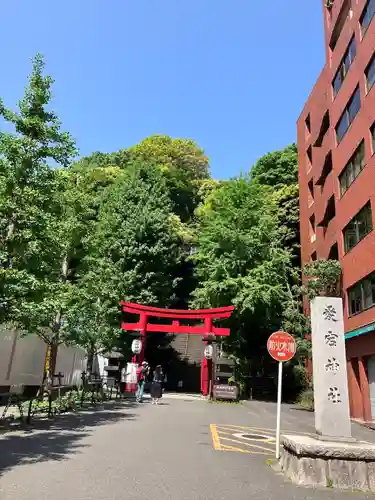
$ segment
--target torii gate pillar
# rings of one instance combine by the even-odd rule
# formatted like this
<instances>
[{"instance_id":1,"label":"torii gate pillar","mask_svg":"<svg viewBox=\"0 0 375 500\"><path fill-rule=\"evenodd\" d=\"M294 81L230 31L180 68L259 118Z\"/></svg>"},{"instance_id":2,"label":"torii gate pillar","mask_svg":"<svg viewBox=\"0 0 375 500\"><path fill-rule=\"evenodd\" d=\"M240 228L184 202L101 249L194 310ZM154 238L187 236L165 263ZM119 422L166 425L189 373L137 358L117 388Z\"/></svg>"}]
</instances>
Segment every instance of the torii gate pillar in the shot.
<instances>
[{"instance_id":1,"label":"torii gate pillar","mask_svg":"<svg viewBox=\"0 0 375 500\"><path fill-rule=\"evenodd\" d=\"M122 330L138 331L142 339L142 350L138 357L138 362L142 363L144 359L145 339L148 332L159 332L175 334L190 334L201 335L206 346L211 336L230 336L230 329L217 327L213 326L213 319L225 319L230 317L234 309L234 306L230 306L212 309L198 310L185 310L165 309L126 302L120 302L124 312L138 315L140 320L136 323L132 323L122 322ZM202 353L201 370L201 391L204 396L207 396L209 391L209 365L208 361ZM166 318L171 318L173 323L169 325L150 323L148 321L149 317ZM204 322L202 326L190 326L180 325L180 319L186 319ZM136 363L136 355L132 361Z\"/></svg>"}]
</instances>

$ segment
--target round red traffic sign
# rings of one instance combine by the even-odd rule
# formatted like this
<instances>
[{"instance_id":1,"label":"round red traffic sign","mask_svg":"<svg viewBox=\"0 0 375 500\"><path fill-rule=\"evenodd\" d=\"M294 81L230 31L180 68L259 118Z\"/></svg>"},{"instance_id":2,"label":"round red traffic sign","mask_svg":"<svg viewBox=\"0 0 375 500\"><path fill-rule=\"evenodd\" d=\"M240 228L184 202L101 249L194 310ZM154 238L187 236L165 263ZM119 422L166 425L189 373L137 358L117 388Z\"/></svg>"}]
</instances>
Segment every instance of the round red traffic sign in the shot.
<instances>
[{"instance_id":1,"label":"round red traffic sign","mask_svg":"<svg viewBox=\"0 0 375 500\"><path fill-rule=\"evenodd\" d=\"M296 352L296 344L295 340L291 335L283 331L279 331L272 334L269 338L267 342L267 347L268 351L272 358L278 361L288 361L292 359Z\"/></svg>"}]
</instances>

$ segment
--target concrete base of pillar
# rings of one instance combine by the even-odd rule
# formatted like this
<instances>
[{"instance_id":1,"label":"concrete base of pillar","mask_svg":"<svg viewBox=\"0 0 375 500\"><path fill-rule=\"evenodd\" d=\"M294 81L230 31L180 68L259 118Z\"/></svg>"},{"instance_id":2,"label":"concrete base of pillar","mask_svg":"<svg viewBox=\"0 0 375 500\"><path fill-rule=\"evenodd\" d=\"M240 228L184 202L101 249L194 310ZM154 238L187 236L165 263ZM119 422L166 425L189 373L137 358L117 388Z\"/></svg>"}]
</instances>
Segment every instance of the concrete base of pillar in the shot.
<instances>
[{"instance_id":1,"label":"concrete base of pillar","mask_svg":"<svg viewBox=\"0 0 375 500\"><path fill-rule=\"evenodd\" d=\"M304 436L288 435L282 437L282 442L279 466L284 474L295 484L309 486L317 486L358 491L368 491L375 492L375 444L364 442L347 442L323 441L312 436Z\"/></svg>"}]
</instances>

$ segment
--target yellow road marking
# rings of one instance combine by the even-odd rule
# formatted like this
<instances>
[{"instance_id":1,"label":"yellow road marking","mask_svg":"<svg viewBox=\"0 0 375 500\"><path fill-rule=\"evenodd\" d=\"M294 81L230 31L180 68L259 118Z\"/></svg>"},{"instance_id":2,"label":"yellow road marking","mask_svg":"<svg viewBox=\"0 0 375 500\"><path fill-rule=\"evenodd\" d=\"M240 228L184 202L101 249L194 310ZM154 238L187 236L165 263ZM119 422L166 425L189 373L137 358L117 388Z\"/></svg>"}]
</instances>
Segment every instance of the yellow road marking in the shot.
<instances>
[{"instance_id":1,"label":"yellow road marking","mask_svg":"<svg viewBox=\"0 0 375 500\"><path fill-rule=\"evenodd\" d=\"M243 426L228 424L210 424L213 446L216 451L228 451L262 455L269 455L274 453L275 429L247 426ZM266 434L259 439L244 438L240 440L241 430L243 434L250 433ZM270 448L258 444L254 444L254 441L260 443L269 444ZM308 435L309 433L296 432L299 434L303 434ZM292 432L283 430L282 433ZM233 443L238 446L231 445L228 443ZM238 439L233 439L234 437L238 437Z\"/></svg>"},{"instance_id":2,"label":"yellow road marking","mask_svg":"<svg viewBox=\"0 0 375 500\"><path fill-rule=\"evenodd\" d=\"M223 437L222 440L237 443L243 445L249 446L251 448L256 448L264 450L269 452L273 452L275 450L267 448L263 446L252 444L254 443L249 443L242 441L237 440L229 438Z\"/></svg>"},{"instance_id":3,"label":"yellow road marking","mask_svg":"<svg viewBox=\"0 0 375 500\"><path fill-rule=\"evenodd\" d=\"M276 429L272 429L259 427L249 426L242 426L226 424L220 425L222 424L217 424L217 427L224 428L227 430L243 429L244 430L249 431L251 430L259 432L271 432L276 433Z\"/></svg>"},{"instance_id":4,"label":"yellow road marking","mask_svg":"<svg viewBox=\"0 0 375 500\"><path fill-rule=\"evenodd\" d=\"M232 427L232 428L225 426L219 425L218 423L217 427L220 431L220 432L224 429L226 431L231 431L233 434L233 431L235 431L237 427ZM251 428L242 428L245 429L249 430Z\"/></svg>"},{"instance_id":5,"label":"yellow road marking","mask_svg":"<svg viewBox=\"0 0 375 500\"><path fill-rule=\"evenodd\" d=\"M275 430L268 429L264 429L248 427L233 426L233 428L226 427L219 425L217 425L217 429L220 434L229 435L233 435L233 431L239 430L240 429L244 430L248 433L264 433L265 435L266 431L269 435L272 431L272 433L276 434ZM259 439L245 438L243 439L250 440L268 442L272 442L276 439L272 436L266 435L265 436ZM230 433L226 432L223 431L223 429L226 431L231 431Z\"/></svg>"},{"instance_id":6,"label":"yellow road marking","mask_svg":"<svg viewBox=\"0 0 375 500\"><path fill-rule=\"evenodd\" d=\"M268 439L263 441L263 442L268 443L274 443L276 440L277 439L272 437Z\"/></svg>"},{"instance_id":7,"label":"yellow road marking","mask_svg":"<svg viewBox=\"0 0 375 500\"><path fill-rule=\"evenodd\" d=\"M232 428L237 429L241 429L252 430L261 432L265 432L272 433L276 434L276 429L272 428L266 428L251 426L240 426L228 424L224 424L222 425L218 424L218 427L224 427L228 428L225 430L231 430ZM295 431L291 429L283 429L282 428L281 433L286 434L292 432L293 434L302 435L311 435L312 432L307 432Z\"/></svg>"},{"instance_id":8,"label":"yellow road marking","mask_svg":"<svg viewBox=\"0 0 375 500\"><path fill-rule=\"evenodd\" d=\"M221 449L220 439L218 434L217 429L215 424L210 424L210 428L213 442L214 449L218 451L222 450Z\"/></svg>"},{"instance_id":9,"label":"yellow road marking","mask_svg":"<svg viewBox=\"0 0 375 500\"><path fill-rule=\"evenodd\" d=\"M220 433L220 435L224 435L233 436L233 433L231 432L225 432L221 430L223 429L219 428L218 430Z\"/></svg>"},{"instance_id":10,"label":"yellow road marking","mask_svg":"<svg viewBox=\"0 0 375 500\"><path fill-rule=\"evenodd\" d=\"M247 450L235 447L224 445L222 445L222 451L228 451L245 453L253 455L258 455L269 456L269 453L264 451ZM271 452L274 453L274 452L275 451Z\"/></svg>"},{"instance_id":11,"label":"yellow road marking","mask_svg":"<svg viewBox=\"0 0 375 500\"><path fill-rule=\"evenodd\" d=\"M218 425L216 425L216 428L219 435L226 435L238 437L240 437L235 435L238 434L246 434L246 432L238 433L239 428L232 428L232 429ZM248 441L258 441L267 442L271 440L272 441L274 440L273 436L265 435L258 439L247 438L243 437ZM246 430L247 432L251 432L251 428L247 428ZM244 429L241 430L245 430L245 427Z\"/></svg>"},{"instance_id":12,"label":"yellow road marking","mask_svg":"<svg viewBox=\"0 0 375 500\"><path fill-rule=\"evenodd\" d=\"M252 453L248 450L246 450L232 446L226 445L222 445L222 451L229 451L245 453Z\"/></svg>"},{"instance_id":13,"label":"yellow road marking","mask_svg":"<svg viewBox=\"0 0 375 500\"><path fill-rule=\"evenodd\" d=\"M227 424L216 424L220 427L227 427L229 429L235 428L244 429L249 429L252 427L246 426L242 426Z\"/></svg>"}]
</instances>

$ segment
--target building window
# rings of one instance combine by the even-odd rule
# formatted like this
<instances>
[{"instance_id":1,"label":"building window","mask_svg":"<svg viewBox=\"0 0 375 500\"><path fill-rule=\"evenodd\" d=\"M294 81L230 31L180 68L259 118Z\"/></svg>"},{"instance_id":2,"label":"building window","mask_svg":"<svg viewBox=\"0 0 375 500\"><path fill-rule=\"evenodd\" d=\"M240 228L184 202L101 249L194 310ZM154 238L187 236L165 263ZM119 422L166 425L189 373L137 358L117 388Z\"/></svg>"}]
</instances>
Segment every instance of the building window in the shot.
<instances>
[{"instance_id":1,"label":"building window","mask_svg":"<svg viewBox=\"0 0 375 500\"><path fill-rule=\"evenodd\" d=\"M327 202L327 203L323 218L319 224L318 225L324 228L324 233L328 227L329 224L336 214L335 204L335 200L334 195L332 195Z\"/></svg>"},{"instance_id":2,"label":"building window","mask_svg":"<svg viewBox=\"0 0 375 500\"><path fill-rule=\"evenodd\" d=\"M356 89L351 97L347 105L336 126L336 131L337 141L340 142L345 135L349 127L358 113L360 109L360 91L358 85Z\"/></svg>"},{"instance_id":3,"label":"building window","mask_svg":"<svg viewBox=\"0 0 375 500\"><path fill-rule=\"evenodd\" d=\"M328 260L339 260L338 246L336 241L335 245L334 243L331 248L328 256Z\"/></svg>"},{"instance_id":4,"label":"building window","mask_svg":"<svg viewBox=\"0 0 375 500\"><path fill-rule=\"evenodd\" d=\"M365 71L367 92L371 89L375 82L375 54L374 54L371 59Z\"/></svg>"},{"instance_id":5,"label":"building window","mask_svg":"<svg viewBox=\"0 0 375 500\"><path fill-rule=\"evenodd\" d=\"M310 238L310 242L312 243L316 240L316 236L315 229L316 231L315 224L316 226L315 219L315 215L313 214L309 219L310 225L309 230Z\"/></svg>"},{"instance_id":6,"label":"building window","mask_svg":"<svg viewBox=\"0 0 375 500\"><path fill-rule=\"evenodd\" d=\"M312 165L312 149L311 145L310 145L307 150L307 154L310 165Z\"/></svg>"},{"instance_id":7,"label":"building window","mask_svg":"<svg viewBox=\"0 0 375 500\"><path fill-rule=\"evenodd\" d=\"M310 231L313 235L315 232L315 216L316 215L312 214L309 219L310 223Z\"/></svg>"},{"instance_id":8,"label":"building window","mask_svg":"<svg viewBox=\"0 0 375 500\"><path fill-rule=\"evenodd\" d=\"M331 51L335 50L336 45L347 19L350 15L351 11L351 1L347 0L342 2L342 7L339 14L332 32L331 38L329 44Z\"/></svg>"},{"instance_id":9,"label":"building window","mask_svg":"<svg viewBox=\"0 0 375 500\"><path fill-rule=\"evenodd\" d=\"M305 120L305 123L307 131L310 135L311 132L311 125L310 114L308 114Z\"/></svg>"},{"instance_id":10,"label":"building window","mask_svg":"<svg viewBox=\"0 0 375 500\"><path fill-rule=\"evenodd\" d=\"M309 207L314 201L314 183L312 178L308 183L308 187L309 193L308 192L309 202Z\"/></svg>"},{"instance_id":11,"label":"building window","mask_svg":"<svg viewBox=\"0 0 375 500\"><path fill-rule=\"evenodd\" d=\"M332 83L335 97L336 96L341 87L350 67L354 60L356 55L356 45L355 38L353 37L347 49Z\"/></svg>"},{"instance_id":12,"label":"building window","mask_svg":"<svg viewBox=\"0 0 375 500\"><path fill-rule=\"evenodd\" d=\"M371 205L369 201L353 218L349 223L343 230L345 252L349 252L353 248L373 229Z\"/></svg>"},{"instance_id":13,"label":"building window","mask_svg":"<svg viewBox=\"0 0 375 500\"><path fill-rule=\"evenodd\" d=\"M366 5L362 13L360 20L362 35L363 36L367 30L375 14L375 0L367 0Z\"/></svg>"},{"instance_id":14,"label":"building window","mask_svg":"<svg viewBox=\"0 0 375 500\"><path fill-rule=\"evenodd\" d=\"M332 153L333 152L329 151L325 158L325 159L321 174L317 182L316 181L316 185L320 185L322 190L323 190L325 182L327 178L332 171L333 167L332 160Z\"/></svg>"},{"instance_id":15,"label":"building window","mask_svg":"<svg viewBox=\"0 0 375 500\"><path fill-rule=\"evenodd\" d=\"M319 134L314 144L315 147L321 147L323 143L323 141L330 127L330 118L329 113L330 112L326 111L322 119Z\"/></svg>"},{"instance_id":16,"label":"building window","mask_svg":"<svg viewBox=\"0 0 375 500\"><path fill-rule=\"evenodd\" d=\"M370 129L371 138L372 144L372 152L374 155L375 151L375 122L374 122Z\"/></svg>"},{"instance_id":17,"label":"building window","mask_svg":"<svg viewBox=\"0 0 375 500\"><path fill-rule=\"evenodd\" d=\"M365 152L364 141L362 141L343 170L339 177L340 187L340 191L342 197L344 194L360 173L363 169L365 164Z\"/></svg>"},{"instance_id":18,"label":"building window","mask_svg":"<svg viewBox=\"0 0 375 500\"><path fill-rule=\"evenodd\" d=\"M349 315L357 314L375 305L375 273L372 273L366 277L358 282L348 290Z\"/></svg>"}]
</instances>

